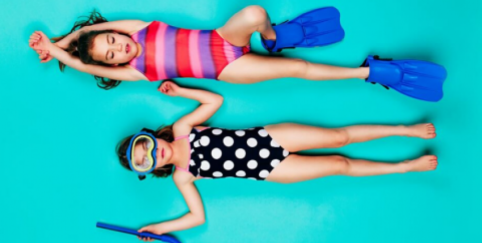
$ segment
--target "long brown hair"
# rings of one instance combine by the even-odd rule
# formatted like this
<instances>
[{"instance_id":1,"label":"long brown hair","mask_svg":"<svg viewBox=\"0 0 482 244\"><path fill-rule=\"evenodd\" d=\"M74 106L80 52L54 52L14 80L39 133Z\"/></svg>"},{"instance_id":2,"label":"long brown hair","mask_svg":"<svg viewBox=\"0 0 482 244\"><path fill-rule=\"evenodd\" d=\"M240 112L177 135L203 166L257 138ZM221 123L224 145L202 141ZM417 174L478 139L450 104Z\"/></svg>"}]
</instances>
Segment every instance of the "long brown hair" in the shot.
<instances>
[{"instance_id":1,"label":"long brown hair","mask_svg":"<svg viewBox=\"0 0 482 244\"><path fill-rule=\"evenodd\" d=\"M127 156L127 150L130 141L133 135L131 135L122 140L116 147L116 152L122 166L127 169L131 170ZM174 141L174 137L172 127L172 125L159 128L154 134L155 137L170 142ZM154 176L159 177L165 178L172 174L173 165L171 164L156 169L151 172Z\"/></svg>"},{"instance_id":2,"label":"long brown hair","mask_svg":"<svg viewBox=\"0 0 482 244\"><path fill-rule=\"evenodd\" d=\"M94 39L97 35L105 33L113 33L113 30L104 30L100 31L91 31L80 34L78 39L71 42L66 50L70 55L77 57L85 64L89 64L110 66L101 62L93 60L89 52L92 45ZM51 38L55 42L62 40L66 36L82 28L83 27L105 22L109 22L100 13L93 9L89 16L85 16L79 17L79 21L76 21L70 32L65 35L58 37ZM120 80L116 80L94 75L94 76L97 81L97 86L103 89L107 90L118 86L121 82ZM59 61L59 69L63 72L66 66L65 64Z\"/></svg>"}]
</instances>

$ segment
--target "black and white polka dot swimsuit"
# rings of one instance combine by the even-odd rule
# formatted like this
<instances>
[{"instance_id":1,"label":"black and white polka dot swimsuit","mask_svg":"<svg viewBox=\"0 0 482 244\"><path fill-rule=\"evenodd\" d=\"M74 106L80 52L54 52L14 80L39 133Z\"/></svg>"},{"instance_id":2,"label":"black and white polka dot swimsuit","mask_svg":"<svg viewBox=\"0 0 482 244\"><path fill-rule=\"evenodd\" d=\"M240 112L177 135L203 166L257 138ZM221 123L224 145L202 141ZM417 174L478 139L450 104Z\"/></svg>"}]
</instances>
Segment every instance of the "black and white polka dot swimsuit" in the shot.
<instances>
[{"instance_id":1,"label":"black and white polka dot swimsuit","mask_svg":"<svg viewBox=\"0 0 482 244\"><path fill-rule=\"evenodd\" d=\"M254 128L241 130L231 130L216 128L206 128L199 131L193 128L190 134L176 138L176 140L185 138L188 139L191 147L191 156L187 169L177 167L178 169L189 172L196 177L209 178L215 178L231 177L246 178L256 180L264 180L279 163L289 155L289 152L276 143L263 127L258 127Z\"/></svg>"}]
</instances>

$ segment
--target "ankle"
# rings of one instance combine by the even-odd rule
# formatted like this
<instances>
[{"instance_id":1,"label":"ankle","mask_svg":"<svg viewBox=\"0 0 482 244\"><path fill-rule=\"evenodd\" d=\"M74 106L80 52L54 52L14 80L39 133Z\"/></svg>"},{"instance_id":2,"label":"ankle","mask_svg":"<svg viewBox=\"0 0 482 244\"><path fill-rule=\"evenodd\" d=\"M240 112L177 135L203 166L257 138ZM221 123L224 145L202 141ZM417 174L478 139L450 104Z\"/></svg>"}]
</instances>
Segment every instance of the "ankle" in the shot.
<instances>
[{"instance_id":1,"label":"ankle","mask_svg":"<svg viewBox=\"0 0 482 244\"><path fill-rule=\"evenodd\" d=\"M369 76L369 67L361 67L357 68L359 69L359 74L358 78L365 80L367 80Z\"/></svg>"},{"instance_id":2,"label":"ankle","mask_svg":"<svg viewBox=\"0 0 482 244\"><path fill-rule=\"evenodd\" d=\"M399 166L399 170L398 173L406 173L411 171L410 162L410 160L407 160L403 161L397 164Z\"/></svg>"},{"instance_id":3,"label":"ankle","mask_svg":"<svg viewBox=\"0 0 482 244\"><path fill-rule=\"evenodd\" d=\"M265 31L262 33L260 33L262 38L265 40L277 41L276 40L276 33L273 29L273 31Z\"/></svg>"},{"instance_id":4,"label":"ankle","mask_svg":"<svg viewBox=\"0 0 482 244\"><path fill-rule=\"evenodd\" d=\"M402 125L398 125L397 128L399 129L400 133L399 135L401 136L412 137L414 136L412 132L411 133L411 128L408 126Z\"/></svg>"}]
</instances>

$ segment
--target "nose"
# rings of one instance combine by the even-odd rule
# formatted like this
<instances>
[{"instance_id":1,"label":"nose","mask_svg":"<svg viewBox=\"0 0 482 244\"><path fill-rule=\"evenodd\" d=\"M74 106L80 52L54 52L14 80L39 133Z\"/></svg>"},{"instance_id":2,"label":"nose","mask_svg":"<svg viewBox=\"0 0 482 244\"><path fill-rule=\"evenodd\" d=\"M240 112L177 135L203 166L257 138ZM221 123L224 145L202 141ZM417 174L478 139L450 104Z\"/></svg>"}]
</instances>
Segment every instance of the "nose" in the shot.
<instances>
[{"instance_id":1,"label":"nose","mask_svg":"<svg viewBox=\"0 0 482 244\"><path fill-rule=\"evenodd\" d=\"M122 51L122 47L123 47L121 43L117 43L116 45L115 43L114 50L121 52Z\"/></svg>"}]
</instances>

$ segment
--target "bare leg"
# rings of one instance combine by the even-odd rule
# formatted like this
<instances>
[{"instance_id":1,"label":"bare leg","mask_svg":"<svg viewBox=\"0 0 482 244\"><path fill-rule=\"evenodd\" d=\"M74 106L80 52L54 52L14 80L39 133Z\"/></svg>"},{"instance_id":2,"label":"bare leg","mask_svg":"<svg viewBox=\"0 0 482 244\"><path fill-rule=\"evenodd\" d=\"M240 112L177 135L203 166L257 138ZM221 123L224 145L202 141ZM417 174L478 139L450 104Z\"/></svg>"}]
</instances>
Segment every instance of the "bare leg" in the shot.
<instances>
[{"instance_id":1,"label":"bare leg","mask_svg":"<svg viewBox=\"0 0 482 244\"><path fill-rule=\"evenodd\" d=\"M239 58L226 66L220 74L218 79L233 83L254 83L267 80L287 77L308 79L311 80L333 80L354 78L365 79L369 76L369 67L350 68L311 63L305 60L289 58L266 56L262 56L250 53Z\"/></svg>"},{"instance_id":2,"label":"bare leg","mask_svg":"<svg viewBox=\"0 0 482 244\"><path fill-rule=\"evenodd\" d=\"M381 175L395 173L403 173L413 171L426 171L436 169L438 163L436 156L430 155L423 156L414 160L409 160L399 163L390 163L376 162L365 160L360 160L350 159L340 156L305 156L292 154L282 161L268 176L265 180L282 183L290 183L304 181L321 177L333 175L362 176Z\"/></svg>"},{"instance_id":3,"label":"bare leg","mask_svg":"<svg viewBox=\"0 0 482 244\"><path fill-rule=\"evenodd\" d=\"M245 8L240 11L234 15L227 21L225 25L218 29L217 30L220 36L230 43L236 46L244 46L248 45L252 34L255 32L260 32L263 37L266 39L276 40L276 34L271 25L270 19L266 12L264 8L259 6L253 5Z\"/></svg>"},{"instance_id":4,"label":"bare leg","mask_svg":"<svg viewBox=\"0 0 482 244\"><path fill-rule=\"evenodd\" d=\"M288 77L301 78L313 80L330 80L354 78L364 79L368 77L369 69L365 67L348 68L319 64L310 63L304 60L278 57L269 57L252 54L247 54L238 59L226 66L219 76L218 79L233 83L253 83L278 78ZM266 11L260 6L253 5L245 8L234 15L220 28L216 31L227 41L236 46L244 46L248 45L252 34L257 31L266 39L276 40L276 36Z\"/></svg>"},{"instance_id":5,"label":"bare leg","mask_svg":"<svg viewBox=\"0 0 482 244\"><path fill-rule=\"evenodd\" d=\"M405 136L418 137L428 139L436 137L435 128L431 123L412 125L414 126L394 126L372 125L362 125L350 126L342 128L333 129L329 129L312 126L288 123L272 125L264 127L272 138L285 149L291 152L319 148L332 148L341 147L350 143L361 142L391 136Z\"/></svg>"}]
</instances>

